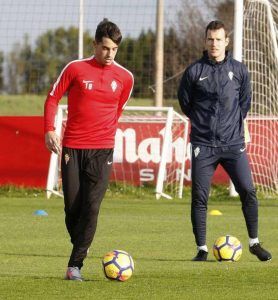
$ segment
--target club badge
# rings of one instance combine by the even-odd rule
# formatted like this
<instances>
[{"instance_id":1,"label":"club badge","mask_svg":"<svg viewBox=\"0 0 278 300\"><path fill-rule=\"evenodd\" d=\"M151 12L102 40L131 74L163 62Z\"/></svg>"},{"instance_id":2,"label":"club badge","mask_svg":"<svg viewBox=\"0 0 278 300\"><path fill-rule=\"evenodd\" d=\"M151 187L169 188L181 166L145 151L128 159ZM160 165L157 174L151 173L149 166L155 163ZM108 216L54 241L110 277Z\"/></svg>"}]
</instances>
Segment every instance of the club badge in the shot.
<instances>
[{"instance_id":1,"label":"club badge","mask_svg":"<svg viewBox=\"0 0 278 300\"><path fill-rule=\"evenodd\" d=\"M111 87L113 91L114 93L117 88L117 83L114 79L111 84Z\"/></svg>"},{"instance_id":2,"label":"club badge","mask_svg":"<svg viewBox=\"0 0 278 300\"><path fill-rule=\"evenodd\" d=\"M64 158L65 160L65 164L67 165L69 161L70 157L68 154L65 154Z\"/></svg>"},{"instance_id":3,"label":"club badge","mask_svg":"<svg viewBox=\"0 0 278 300\"><path fill-rule=\"evenodd\" d=\"M200 151L200 148L198 147L194 149L194 152L195 158L199 155Z\"/></svg>"}]
</instances>

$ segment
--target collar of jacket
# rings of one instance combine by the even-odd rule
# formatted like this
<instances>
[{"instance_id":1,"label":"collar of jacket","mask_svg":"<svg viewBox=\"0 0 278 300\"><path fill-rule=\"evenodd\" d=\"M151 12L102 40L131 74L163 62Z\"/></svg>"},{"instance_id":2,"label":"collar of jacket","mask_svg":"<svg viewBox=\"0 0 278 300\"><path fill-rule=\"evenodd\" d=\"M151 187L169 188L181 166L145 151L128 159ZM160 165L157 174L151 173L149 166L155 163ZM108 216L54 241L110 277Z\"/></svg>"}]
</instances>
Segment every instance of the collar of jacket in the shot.
<instances>
[{"instance_id":1,"label":"collar of jacket","mask_svg":"<svg viewBox=\"0 0 278 300\"><path fill-rule=\"evenodd\" d=\"M224 63L231 58L231 52L229 51L225 51L225 56L224 60L220 61L221 62L217 62L215 61L210 59L208 55L208 51L206 49L204 52L203 50L203 55L202 59L208 63L208 64L215 65L220 65Z\"/></svg>"}]
</instances>

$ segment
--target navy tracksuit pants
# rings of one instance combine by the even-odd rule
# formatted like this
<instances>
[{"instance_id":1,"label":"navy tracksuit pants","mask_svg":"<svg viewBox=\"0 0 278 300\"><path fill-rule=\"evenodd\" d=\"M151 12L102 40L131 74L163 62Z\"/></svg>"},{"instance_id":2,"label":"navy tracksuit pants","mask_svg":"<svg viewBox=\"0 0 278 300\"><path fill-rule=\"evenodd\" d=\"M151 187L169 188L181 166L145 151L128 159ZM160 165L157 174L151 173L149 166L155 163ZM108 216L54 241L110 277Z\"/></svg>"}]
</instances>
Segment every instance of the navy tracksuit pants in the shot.
<instances>
[{"instance_id":1,"label":"navy tracksuit pants","mask_svg":"<svg viewBox=\"0 0 278 300\"><path fill-rule=\"evenodd\" d=\"M213 175L216 169L219 164L223 167L230 177L240 197L242 205L242 209L246 224L249 237L255 239L258 235L258 207L256 193L251 176L251 172L244 144L230 146L218 147L217 148L200 145L192 145L192 159L191 163L192 173L192 194L191 215L191 219L196 242L198 246L206 245L206 224L207 206L211 181Z\"/></svg>"},{"instance_id":2,"label":"navy tracksuit pants","mask_svg":"<svg viewBox=\"0 0 278 300\"><path fill-rule=\"evenodd\" d=\"M72 252L68 263L68 267L77 267L81 268L83 265L83 261L87 255L87 251L91 244L96 230L99 211L101 203L107 188L110 174L112 167L113 149L74 149L63 147L61 162L62 178L64 197L65 223L73 245Z\"/></svg>"}]
</instances>

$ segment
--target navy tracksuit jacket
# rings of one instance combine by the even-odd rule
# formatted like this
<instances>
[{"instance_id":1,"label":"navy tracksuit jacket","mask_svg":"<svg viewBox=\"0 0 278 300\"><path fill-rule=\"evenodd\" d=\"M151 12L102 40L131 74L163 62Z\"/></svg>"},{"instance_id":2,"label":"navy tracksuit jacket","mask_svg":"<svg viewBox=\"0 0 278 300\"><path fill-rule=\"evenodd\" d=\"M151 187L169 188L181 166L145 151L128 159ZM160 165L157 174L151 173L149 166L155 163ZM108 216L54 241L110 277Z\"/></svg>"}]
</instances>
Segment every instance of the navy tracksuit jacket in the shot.
<instances>
[{"instance_id":1,"label":"navy tracksuit jacket","mask_svg":"<svg viewBox=\"0 0 278 300\"><path fill-rule=\"evenodd\" d=\"M215 62L210 60L206 51L202 58L189 66L185 71L181 80L178 92L178 97L181 108L185 115L190 119L191 125L190 139L192 146L192 199L191 218L196 242L198 246L206 245L206 218L207 204L212 176L218 164L222 165L231 178L240 197L249 237L253 238L257 237L258 225L258 211L256 194L253 184L244 141L244 120L250 107L251 97L250 79L245 65L231 57L231 53L227 52L225 58L222 62Z\"/></svg>"}]
</instances>

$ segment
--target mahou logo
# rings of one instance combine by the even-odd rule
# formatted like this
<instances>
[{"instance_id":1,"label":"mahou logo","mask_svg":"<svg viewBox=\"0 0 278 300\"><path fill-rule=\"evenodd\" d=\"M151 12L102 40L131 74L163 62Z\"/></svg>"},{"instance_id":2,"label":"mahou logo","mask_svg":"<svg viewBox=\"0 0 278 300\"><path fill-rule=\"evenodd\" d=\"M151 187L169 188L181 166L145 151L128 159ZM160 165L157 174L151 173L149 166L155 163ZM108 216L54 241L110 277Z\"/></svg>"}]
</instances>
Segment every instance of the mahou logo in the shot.
<instances>
[{"instance_id":1,"label":"mahou logo","mask_svg":"<svg viewBox=\"0 0 278 300\"><path fill-rule=\"evenodd\" d=\"M153 126L148 126L148 124L142 128L142 124L125 124L123 122L117 130L115 138L115 144L113 161L114 175L114 180L125 180L135 183L140 184L143 182L153 182L158 174L158 170L161 157L164 139L164 124ZM179 181L181 169L180 169L182 160L185 154L185 163L187 166L184 172L184 178L187 182L191 180L191 169L189 169L191 152L191 144L187 143L186 145L181 133L180 134L168 137L170 141L168 146L168 150L166 158L166 164L171 163L174 169L172 174L174 181ZM123 166L127 167L128 164L128 171L124 177L121 175Z\"/></svg>"},{"instance_id":2,"label":"mahou logo","mask_svg":"<svg viewBox=\"0 0 278 300\"><path fill-rule=\"evenodd\" d=\"M164 128L157 133L151 133L151 137L139 136L135 128L127 128L125 129L117 129L114 153L114 163L120 163L124 162L133 163L140 161L144 163L149 163L151 162L157 164L161 161L161 153L163 144ZM174 160L179 163L181 163L183 159L184 151L184 140L182 137L178 137L174 140L170 137L171 142L169 148L167 156L167 163L171 162ZM186 151L187 154L191 152ZM157 137L154 135L158 135Z\"/></svg>"}]
</instances>

